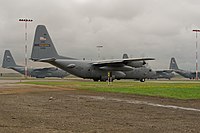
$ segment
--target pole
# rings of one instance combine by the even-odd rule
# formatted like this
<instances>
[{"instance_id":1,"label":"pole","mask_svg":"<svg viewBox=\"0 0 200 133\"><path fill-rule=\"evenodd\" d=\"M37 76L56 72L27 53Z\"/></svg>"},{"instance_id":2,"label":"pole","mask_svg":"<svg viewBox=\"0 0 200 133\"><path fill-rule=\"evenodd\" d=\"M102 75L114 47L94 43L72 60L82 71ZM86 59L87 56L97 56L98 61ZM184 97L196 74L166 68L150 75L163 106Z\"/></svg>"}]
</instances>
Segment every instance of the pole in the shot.
<instances>
[{"instance_id":1,"label":"pole","mask_svg":"<svg viewBox=\"0 0 200 133\"><path fill-rule=\"evenodd\" d=\"M28 68L27 57L28 59L27 50L27 39L28 41L27 37L28 39L27 32L27 21L25 21L25 79L27 79L28 75Z\"/></svg>"},{"instance_id":2,"label":"pole","mask_svg":"<svg viewBox=\"0 0 200 133\"><path fill-rule=\"evenodd\" d=\"M104 47L101 45L99 45L95 47L99 48L98 49L98 60L100 60L100 48Z\"/></svg>"},{"instance_id":3,"label":"pole","mask_svg":"<svg viewBox=\"0 0 200 133\"><path fill-rule=\"evenodd\" d=\"M27 51L28 47L27 49L28 45L28 30L27 32L28 28L28 22L32 22L34 20L30 19L19 19L19 21L21 21L25 23L25 64L24 75L26 80L28 76L28 56Z\"/></svg>"},{"instance_id":4,"label":"pole","mask_svg":"<svg viewBox=\"0 0 200 133\"><path fill-rule=\"evenodd\" d=\"M196 80L198 80L198 42L197 37L198 39L197 35L197 31L196 33Z\"/></svg>"},{"instance_id":5,"label":"pole","mask_svg":"<svg viewBox=\"0 0 200 133\"><path fill-rule=\"evenodd\" d=\"M198 80L198 32L200 32L200 30L194 30L192 31L196 32L196 80Z\"/></svg>"}]
</instances>

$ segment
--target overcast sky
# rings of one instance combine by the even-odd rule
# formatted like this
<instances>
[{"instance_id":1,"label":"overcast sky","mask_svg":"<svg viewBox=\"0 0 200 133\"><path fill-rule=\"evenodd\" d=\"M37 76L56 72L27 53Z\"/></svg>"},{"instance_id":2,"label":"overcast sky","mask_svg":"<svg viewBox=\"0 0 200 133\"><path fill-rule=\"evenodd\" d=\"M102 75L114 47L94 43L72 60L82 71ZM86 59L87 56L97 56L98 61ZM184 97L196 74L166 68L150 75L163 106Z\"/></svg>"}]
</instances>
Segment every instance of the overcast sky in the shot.
<instances>
[{"instance_id":1,"label":"overcast sky","mask_svg":"<svg viewBox=\"0 0 200 133\"><path fill-rule=\"evenodd\" d=\"M35 29L38 24L46 25L57 50L59 54L78 58L97 59L98 54L97 45L103 45L101 52L101 59L116 58L121 58L123 53L127 53L131 57L155 57L157 60L148 62L153 69L165 69L169 67L169 61L171 57L175 57L180 68L191 70L195 70L195 33L191 30L200 28L200 0L144 0L16 0L0 0L0 48L1 58L3 58L3 53L5 49L10 49L17 63L23 65L24 63L24 47L25 43L24 38L24 23L17 20L20 18L29 18L33 19L33 22L28 24L28 56L30 57ZM29 64L32 66L45 66L40 63L36 65L30 61ZM200 42L198 50L200 56Z\"/></svg>"}]
</instances>

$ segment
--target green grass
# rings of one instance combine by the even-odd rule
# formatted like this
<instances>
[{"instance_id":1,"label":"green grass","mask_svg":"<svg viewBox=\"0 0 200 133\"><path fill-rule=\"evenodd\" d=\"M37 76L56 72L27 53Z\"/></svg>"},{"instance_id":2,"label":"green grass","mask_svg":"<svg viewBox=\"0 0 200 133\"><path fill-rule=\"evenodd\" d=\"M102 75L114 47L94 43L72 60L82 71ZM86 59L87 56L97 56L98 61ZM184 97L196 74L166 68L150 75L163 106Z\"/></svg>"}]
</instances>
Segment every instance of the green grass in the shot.
<instances>
[{"instance_id":1,"label":"green grass","mask_svg":"<svg viewBox=\"0 0 200 133\"><path fill-rule=\"evenodd\" d=\"M200 99L200 83L196 82L197 83L186 81L188 82L146 82L144 83L131 81L129 82L126 81L122 82L114 82L108 86L107 82L90 82L70 81L34 81L32 82L25 82L25 84L47 85L54 86L60 86L68 88L72 88L84 90L98 91L101 92L109 92L124 93L142 95L151 96L155 96L171 98L178 99Z\"/></svg>"}]
</instances>

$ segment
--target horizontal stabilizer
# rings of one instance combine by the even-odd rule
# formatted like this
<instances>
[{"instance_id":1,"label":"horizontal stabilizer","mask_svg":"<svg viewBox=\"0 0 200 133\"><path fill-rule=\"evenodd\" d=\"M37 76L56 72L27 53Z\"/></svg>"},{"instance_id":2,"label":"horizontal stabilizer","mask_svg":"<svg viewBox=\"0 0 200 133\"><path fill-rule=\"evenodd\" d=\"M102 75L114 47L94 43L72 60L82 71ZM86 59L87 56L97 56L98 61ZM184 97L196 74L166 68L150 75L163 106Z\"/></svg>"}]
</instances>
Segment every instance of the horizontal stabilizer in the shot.
<instances>
[{"instance_id":1,"label":"horizontal stabilizer","mask_svg":"<svg viewBox=\"0 0 200 133\"><path fill-rule=\"evenodd\" d=\"M31 58L31 60L41 62L52 62L56 60L55 58L49 58L39 59L35 59Z\"/></svg>"}]
</instances>

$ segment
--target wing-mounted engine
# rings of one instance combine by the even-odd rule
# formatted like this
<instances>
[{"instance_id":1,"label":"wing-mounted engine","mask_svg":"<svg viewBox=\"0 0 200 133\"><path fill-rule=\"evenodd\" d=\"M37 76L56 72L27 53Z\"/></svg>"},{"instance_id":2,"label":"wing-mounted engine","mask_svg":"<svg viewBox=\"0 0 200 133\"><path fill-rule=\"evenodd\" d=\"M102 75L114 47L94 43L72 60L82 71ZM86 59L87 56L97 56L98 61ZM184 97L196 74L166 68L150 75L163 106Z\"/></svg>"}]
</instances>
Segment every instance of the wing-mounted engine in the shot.
<instances>
[{"instance_id":1,"label":"wing-mounted engine","mask_svg":"<svg viewBox=\"0 0 200 133\"><path fill-rule=\"evenodd\" d=\"M137 60L129 61L131 60L127 60L123 61L127 64L125 65L131 66L136 68L141 67L147 64L145 61L146 60L154 60L154 58L141 58L140 60L136 61ZM123 54L123 59L130 59L127 54Z\"/></svg>"},{"instance_id":2,"label":"wing-mounted engine","mask_svg":"<svg viewBox=\"0 0 200 133\"><path fill-rule=\"evenodd\" d=\"M112 65L114 66L105 66L99 67L100 70L109 71L130 71L134 69L132 67L127 65L116 66Z\"/></svg>"},{"instance_id":3,"label":"wing-mounted engine","mask_svg":"<svg viewBox=\"0 0 200 133\"><path fill-rule=\"evenodd\" d=\"M148 64L144 61L134 61L130 62L126 62L128 63L125 65L137 68L140 67L145 66L143 65Z\"/></svg>"}]
</instances>

